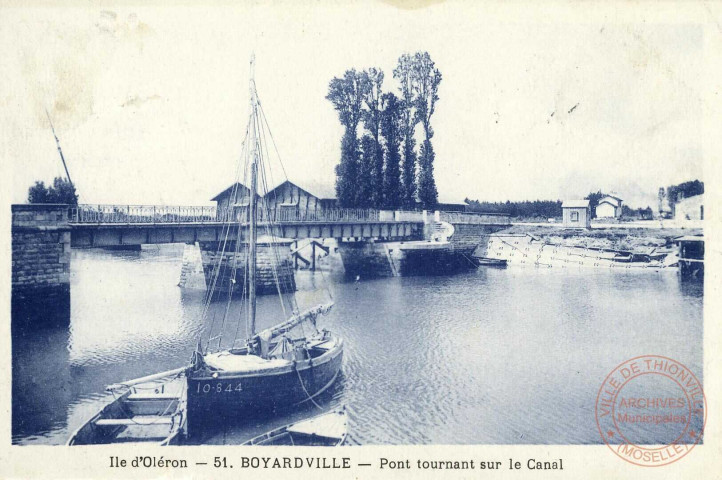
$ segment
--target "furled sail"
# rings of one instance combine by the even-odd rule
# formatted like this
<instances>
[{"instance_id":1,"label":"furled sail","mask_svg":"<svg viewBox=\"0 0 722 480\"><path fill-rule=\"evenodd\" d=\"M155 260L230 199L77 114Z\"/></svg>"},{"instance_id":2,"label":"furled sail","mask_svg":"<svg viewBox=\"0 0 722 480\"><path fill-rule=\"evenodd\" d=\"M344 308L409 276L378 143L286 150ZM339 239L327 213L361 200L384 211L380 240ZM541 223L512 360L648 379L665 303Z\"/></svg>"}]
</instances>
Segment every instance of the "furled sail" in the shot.
<instances>
[{"instance_id":1,"label":"furled sail","mask_svg":"<svg viewBox=\"0 0 722 480\"><path fill-rule=\"evenodd\" d=\"M326 314L330 311L334 304L333 302L329 302L329 303L318 305L298 314L294 315L284 322L273 327L267 329L254 336L252 339L254 342L263 338L268 338L272 339L278 336L288 332L295 327L305 321L310 321L315 326L316 318L321 314Z\"/></svg>"}]
</instances>

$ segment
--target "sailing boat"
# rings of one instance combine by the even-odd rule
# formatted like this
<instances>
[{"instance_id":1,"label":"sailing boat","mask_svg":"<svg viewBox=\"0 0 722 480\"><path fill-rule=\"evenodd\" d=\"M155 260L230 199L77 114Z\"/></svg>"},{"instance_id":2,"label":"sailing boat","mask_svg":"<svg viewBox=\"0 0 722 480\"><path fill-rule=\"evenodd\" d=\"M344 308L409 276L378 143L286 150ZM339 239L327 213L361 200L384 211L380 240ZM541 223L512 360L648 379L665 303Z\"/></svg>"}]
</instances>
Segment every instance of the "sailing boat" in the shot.
<instances>
[{"instance_id":1,"label":"sailing boat","mask_svg":"<svg viewBox=\"0 0 722 480\"><path fill-rule=\"evenodd\" d=\"M267 193L263 156L268 150L264 134L268 125L259 102L252 73L250 83L251 113L244 143L244 171L250 174L250 201L246 219L239 218L236 226L228 222L214 271L212 286L207 293L203 313L204 319L208 313L220 273L227 267L223 260L230 255L232 262L228 300L230 306L239 258L246 258L242 291L247 309L247 327L249 332L244 345L237 346L237 337L230 348L222 348L222 334L208 339L204 349L200 337L190 365L109 386L107 391L123 393L95 414L70 436L69 445L101 444L124 442L149 442L164 445L179 443L195 428L202 423L201 419L226 418L251 411L279 409L311 401L332 386L340 372L343 353L343 340L326 330L318 330L316 323L318 317L329 312L333 305L331 301L300 311L295 301L291 314L275 326L256 332L256 284L259 227L266 227L265 245L279 245L273 223L275 216L266 208L264 224L259 223L259 192ZM277 270L281 262L277 252L270 259L283 312L287 313L281 292L288 292L288 285L282 286ZM292 338L290 331L309 323L313 331L308 335ZM171 394L164 387L184 380L186 388ZM150 394L142 392L142 385L157 390ZM234 252L227 252L226 247L231 244L235 245ZM235 241L229 235L235 226ZM164 381L159 390L154 382ZM211 340L218 340L216 348L211 345ZM224 322L229 311L226 307Z\"/></svg>"},{"instance_id":2,"label":"sailing boat","mask_svg":"<svg viewBox=\"0 0 722 480\"><path fill-rule=\"evenodd\" d=\"M299 311L297 305L288 313L285 308L277 268L280 262L278 255L271 255L271 265L285 319L276 325L258 332L256 326L256 289L258 262L258 228L265 228L263 243L273 246L277 230L274 226L275 215L264 202L259 205L259 198L267 193L265 156L269 150L265 134L268 124L259 101L253 76L254 60L251 59L250 114L242 156L236 176L240 181L241 171L246 184L250 176L250 185L247 211L236 219L236 238L220 244L211 287L206 297L206 316L219 274L224 269L232 269L229 285L243 293L245 303L248 335L245 339L234 338L231 347L222 348L223 331L215 338L211 327L205 349L200 338L191 364L186 371L188 416L190 426L203 417L209 418L257 410L273 410L311 401L334 383L340 371L343 353L343 340L326 330L318 330L316 323L318 317L329 312L333 305L332 301ZM311 325L311 334L294 338L289 334L294 328ZM233 230L229 224L225 239L231 238ZM233 253L228 252L230 246L234 246ZM227 298L231 306L231 294ZM259 223L259 216L265 219Z\"/></svg>"}]
</instances>

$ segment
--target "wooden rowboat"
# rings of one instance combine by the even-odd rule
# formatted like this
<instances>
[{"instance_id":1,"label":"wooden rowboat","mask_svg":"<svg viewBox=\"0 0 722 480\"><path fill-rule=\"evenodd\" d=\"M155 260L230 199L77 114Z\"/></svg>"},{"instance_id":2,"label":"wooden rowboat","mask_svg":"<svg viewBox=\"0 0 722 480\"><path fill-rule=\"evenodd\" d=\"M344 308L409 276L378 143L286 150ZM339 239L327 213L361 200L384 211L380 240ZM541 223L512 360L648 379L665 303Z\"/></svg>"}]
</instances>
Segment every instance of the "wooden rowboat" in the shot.
<instances>
[{"instance_id":1,"label":"wooden rowboat","mask_svg":"<svg viewBox=\"0 0 722 480\"><path fill-rule=\"evenodd\" d=\"M479 266L493 267L504 268L507 266L507 260L503 259L499 259L484 257L474 257L475 261L477 262Z\"/></svg>"},{"instance_id":2,"label":"wooden rowboat","mask_svg":"<svg viewBox=\"0 0 722 480\"><path fill-rule=\"evenodd\" d=\"M347 437L347 416L345 407L322 415L281 427L247 441L242 445L270 445L303 446L338 446L343 444Z\"/></svg>"},{"instance_id":3,"label":"wooden rowboat","mask_svg":"<svg viewBox=\"0 0 722 480\"><path fill-rule=\"evenodd\" d=\"M83 445L129 443L145 443L163 445L179 444L186 433L186 399L185 388L176 389L163 385L148 393L135 387L129 387L125 392L103 408L74 432L66 445Z\"/></svg>"}]
</instances>

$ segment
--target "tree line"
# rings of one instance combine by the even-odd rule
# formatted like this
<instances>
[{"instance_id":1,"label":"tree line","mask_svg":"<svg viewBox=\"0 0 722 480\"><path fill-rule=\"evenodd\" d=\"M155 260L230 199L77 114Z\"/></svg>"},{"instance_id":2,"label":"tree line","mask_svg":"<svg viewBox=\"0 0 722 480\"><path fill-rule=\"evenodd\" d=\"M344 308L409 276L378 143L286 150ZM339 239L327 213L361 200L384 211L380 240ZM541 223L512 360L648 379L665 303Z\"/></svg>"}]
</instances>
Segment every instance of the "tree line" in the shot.
<instances>
[{"instance_id":1,"label":"tree line","mask_svg":"<svg viewBox=\"0 0 722 480\"><path fill-rule=\"evenodd\" d=\"M332 104L344 129L341 145L341 157L336 169L336 193L340 207L356 207L394 209L435 208L438 196L434 176L434 152L431 140L434 134L431 121L439 97L437 93L442 76L428 52L401 55L392 75L397 82L398 93L383 90L385 74L379 67L360 71L353 69L347 70L342 77L334 77L330 82L327 98ZM423 140L417 152L415 134L420 124L423 134Z\"/></svg>"},{"instance_id":2,"label":"tree line","mask_svg":"<svg viewBox=\"0 0 722 480\"><path fill-rule=\"evenodd\" d=\"M698 180L694 180L666 187L666 191L660 188L660 199L664 193L669 207L673 211L676 203L683 199L699 195L704 193L704 183Z\"/></svg>"},{"instance_id":3,"label":"tree line","mask_svg":"<svg viewBox=\"0 0 722 480\"><path fill-rule=\"evenodd\" d=\"M492 202L484 202L476 200L469 200L467 197L466 201L468 205L467 211L474 212L506 214L514 218L545 219L562 217L562 200L548 200ZM633 209L624 204L622 207L622 216L628 218L649 219L653 219L653 212L651 207ZM590 200L591 212L593 219L595 216L595 210L600 199L607 196L600 191L596 192L592 192L584 198Z\"/></svg>"},{"instance_id":4,"label":"tree line","mask_svg":"<svg viewBox=\"0 0 722 480\"><path fill-rule=\"evenodd\" d=\"M467 211L473 212L494 213L505 214L517 218L536 218L545 219L558 217L562 217L562 201L558 200L554 201L548 200L492 202L484 202L477 200L471 200L467 198L466 201L468 205Z\"/></svg>"},{"instance_id":5,"label":"tree line","mask_svg":"<svg viewBox=\"0 0 722 480\"><path fill-rule=\"evenodd\" d=\"M625 218L635 218L643 220L650 220L654 218L654 213L651 207L641 208L632 209L626 205L622 205L622 211L621 216Z\"/></svg>"}]
</instances>

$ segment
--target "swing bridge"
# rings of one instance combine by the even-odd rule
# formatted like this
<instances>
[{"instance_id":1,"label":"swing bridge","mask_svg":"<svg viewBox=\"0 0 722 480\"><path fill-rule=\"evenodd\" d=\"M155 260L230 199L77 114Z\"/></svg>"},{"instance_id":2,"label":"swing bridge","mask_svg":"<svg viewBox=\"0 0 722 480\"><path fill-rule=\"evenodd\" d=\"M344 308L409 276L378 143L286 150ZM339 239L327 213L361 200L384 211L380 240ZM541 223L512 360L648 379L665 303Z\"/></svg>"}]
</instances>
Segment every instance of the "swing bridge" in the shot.
<instances>
[{"instance_id":1,"label":"swing bridge","mask_svg":"<svg viewBox=\"0 0 722 480\"><path fill-rule=\"evenodd\" d=\"M81 205L73 207L61 204L12 204L12 298L24 298L32 295L50 298L48 291L58 291L64 300L68 298L70 278L71 248L113 247L132 248L145 244L182 243L207 247L230 238L246 241L249 228L246 211L242 208L226 210L205 206L187 206ZM453 212L404 211L335 208L305 211L281 208L276 210L259 210L258 234L283 239L290 244L290 254L296 264L301 262L314 269L317 249L326 250L323 239L336 239L347 271L381 269L387 274L396 274L400 250L414 249L413 255L425 252L444 258L440 247L458 251L471 251L481 242L483 236L510 226L509 216ZM300 251L311 245L311 259ZM445 244L436 238L444 232ZM420 260L424 265L429 259L425 257ZM392 249L389 245L401 245ZM443 263L439 268L447 268Z\"/></svg>"},{"instance_id":2,"label":"swing bridge","mask_svg":"<svg viewBox=\"0 0 722 480\"><path fill-rule=\"evenodd\" d=\"M188 243L222 241L226 235L239 235L243 241L248 230L247 209L242 208L224 209L208 206L113 205L81 205L68 209L67 222L71 232L71 247L78 248L122 246L168 243ZM510 225L509 217L504 215L451 212L440 212L337 208L308 211L281 208L276 210L259 210L259 235L267 234L279 238L295 240L334 238L355 241L402 241L425 240L425 226L443 222L457 224L501 227Z\"/></svg>"}]
</instances>

